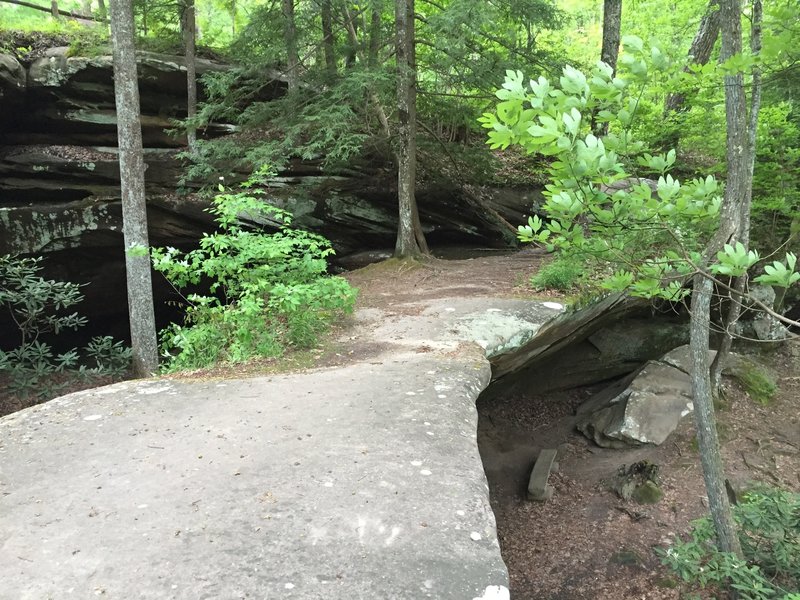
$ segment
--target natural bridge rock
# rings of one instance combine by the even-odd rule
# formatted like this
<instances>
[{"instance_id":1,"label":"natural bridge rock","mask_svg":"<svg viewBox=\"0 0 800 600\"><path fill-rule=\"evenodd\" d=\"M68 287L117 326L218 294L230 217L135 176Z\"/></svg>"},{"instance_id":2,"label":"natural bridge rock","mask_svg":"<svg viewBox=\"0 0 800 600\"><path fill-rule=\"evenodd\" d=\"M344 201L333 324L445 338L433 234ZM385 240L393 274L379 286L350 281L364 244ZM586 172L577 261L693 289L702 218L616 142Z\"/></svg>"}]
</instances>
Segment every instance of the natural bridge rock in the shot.
<instances>
[{"instance_id":1,"label":"natural bridge rock","mask_svg":"<svg viewBox=\"0 0 800 600\"><path fill-rule=\"evenodd\" d=\"M476 441L477 413L474 400L491 379L486 355L509 351L560 311L534 301L483 298L442 298L393 306L391 315L377 308L358 311L354 335L369 338L370 347L381 348L364 362L294 374L238 380L159 379L124 383L69 395L0 419L0 574L4 593L13 598L86 597L98 594L113 598L239 598L335 599L368 598L468 600L508 599L508 575L500 554L484 472Z\"/></svg>"}]
</instances>

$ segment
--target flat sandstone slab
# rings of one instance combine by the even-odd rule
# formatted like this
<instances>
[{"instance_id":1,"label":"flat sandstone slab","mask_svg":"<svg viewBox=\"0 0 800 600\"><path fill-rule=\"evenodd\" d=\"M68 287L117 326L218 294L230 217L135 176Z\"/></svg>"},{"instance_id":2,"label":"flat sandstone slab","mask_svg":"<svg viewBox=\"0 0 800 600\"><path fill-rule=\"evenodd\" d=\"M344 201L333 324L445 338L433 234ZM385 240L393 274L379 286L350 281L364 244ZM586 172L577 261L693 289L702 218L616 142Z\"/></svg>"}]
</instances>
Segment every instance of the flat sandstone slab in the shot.
<instances>
[{"instance_id":1,"label":"flat sandstone slab","mask_svg":"<svg viewBox=\"0 0 800 600\"><path fill-rule=\"evenodd\" d=\"M0 421L0 530L2 598L84 598L94 591L110 598L470 598L482 596L487 585L507 585L475 439L476 417L473 401L490 376L483 361L453 362L410 357L383 365L365 365L265 379L194 383L163 381L121 384L68 396Z\"/></svg>"},{"instance_id":2,"label":"flat sandstone slab","mask_svg":"<svg viewBox=\"0 0 800 600\"><path fill-rule=\"evenodd\" d=\"M477 445L475 399L490 380L490 367L477 345L443 353L416 353L401 343L371 363L271 377L218 381L155 380L124 383L72 394L0 419L0 597L17 599L76 598L184 598L411 599L507 599L508 575L500 554L486 481ZM442 309L440 328L450 338L477 307L455 304L453 310ZM481 315L517 318L524 302L487 300ZM539 308L529 318L545 320L556 311ZM501 335L483 350L509 343ZM462 339L486 339L464 329Z\"/></svg>"}]
</instances>

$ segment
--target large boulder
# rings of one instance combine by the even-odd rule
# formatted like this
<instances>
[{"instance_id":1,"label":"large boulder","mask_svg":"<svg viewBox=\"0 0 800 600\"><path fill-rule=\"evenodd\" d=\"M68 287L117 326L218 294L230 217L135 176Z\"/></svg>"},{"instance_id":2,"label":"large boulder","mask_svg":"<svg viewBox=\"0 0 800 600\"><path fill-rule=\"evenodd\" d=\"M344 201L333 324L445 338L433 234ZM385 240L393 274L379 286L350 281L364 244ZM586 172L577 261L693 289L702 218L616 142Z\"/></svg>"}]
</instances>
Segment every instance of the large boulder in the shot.
<instances>
[{"instance_id":1,"label":"large boulder","mask_svg":"<svg viewBox=\"0 0 800 600\"><path fill-rule=\"evenodd\" d=\"M648 444L660 445L676 429L682 418L694 411L690 376L691 364L688 346L682 346L673 350L657 360L649 361L638 370L600 392L578 408L577 428L601 447L618 448ZM709 351L709 363L717 353Z\"/></svg>"},{"instance_id":2,"label":"large boulder","mask_svg":"<svg viewBox=\"0 0 800 600\"><path fill-rule=\"evenodd\" d=\"M759 345L763 342L781 342L789 338L789 331L783 323L771 315L763 311L760 306L750 300L746 300L742 316L735 326L735 334L745 341L751 340ZM757 285L751 287L749 291L750 298L770 307L775 304L776 294L771 286Z\"/></svg>"},{"instance_id":3,"label":"large boulder","mask_svg":"<svg viewBox=\"0 0 800 600\"><path fill-rule=\"evenodd\" d=\"M26 73L24 68L15 57L5 54L0 54L0 100L6 101L10 99L16 100L21 97L26 85Z\"/></svg>"},{"instance_id":4,"label":"large boulder","mask_svg":"<svg viewBox=\"0 0 800 600\"><path fill-rule=\"evenodd\" d=\"M670 350L688 342L688 326L685 318L680 315L662 315L655 319L646 301L621 294L613 294L580 308L568 310L544 325L535 338L517 350L492 359L495 382L491 393L501 395L534 391L539 393L594 384L627 375L649 360L657 359Z\"/></svg>"}]
</instances>

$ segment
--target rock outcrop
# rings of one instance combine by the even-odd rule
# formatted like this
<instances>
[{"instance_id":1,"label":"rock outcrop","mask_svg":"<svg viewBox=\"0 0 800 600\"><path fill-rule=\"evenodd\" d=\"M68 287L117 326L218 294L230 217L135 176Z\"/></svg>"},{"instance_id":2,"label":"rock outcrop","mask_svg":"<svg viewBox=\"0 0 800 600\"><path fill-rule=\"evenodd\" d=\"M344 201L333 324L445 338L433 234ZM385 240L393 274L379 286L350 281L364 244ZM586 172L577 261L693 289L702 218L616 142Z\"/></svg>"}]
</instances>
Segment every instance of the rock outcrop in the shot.
<instances>
[{"instance_id":1,"label":"rock outcrop","mask_svg":"<svg viewBox=\"0 0 800 600\"><path fill-rule=\"evenodd\" d=\"M672 349L688 342L687 320L679 314L661 315L655 320L647 301L619 294L612 294L581 308L569 310L545 324L535 337L515 351L491 359L496 382L492 385L492 394L510 394L534 390L538 393L590 385L627 375L649 360L657 359Z\"/></svg>"},{"instance_id":2,"label":"rock outcrop","mask_svg":"<svg viewBox=\"0 0 800 600\"><path fill-rule=\"evenodd\" d=\"M111 56L74 57L63 47L50 49L26 64L9 55L0 55L0 254L46 255L46 275L91 284L84 288L86 299L83 309L98 318L118 319L124 311L124 264L112 68ZM185 170L179 155L184 139L166 131L185 115L185 65L182 57L143 52L138 55L150 241L155 246L189 247L214 226L205 201L197 195L193 181L180 181ZM296 214L295 224L330 237L339 256L366 250L393 248L396 229L396 184L394 174L386 165L363 165L337 177L323 172L318 163L295 161L273 183L269 199ZM537 191L497 190L479 195L465 189L430 185L417 191L422 222L431 245L506 246L515 243L512 227L540 196ZM287 83L275 74L268 74L260 96L266 100L283 95ZM199 58L198 75L226 70L227 65ZM231 125L221 124L203 129L202 135L214 137L233 131Z\"/></svg>"}]
</instances>

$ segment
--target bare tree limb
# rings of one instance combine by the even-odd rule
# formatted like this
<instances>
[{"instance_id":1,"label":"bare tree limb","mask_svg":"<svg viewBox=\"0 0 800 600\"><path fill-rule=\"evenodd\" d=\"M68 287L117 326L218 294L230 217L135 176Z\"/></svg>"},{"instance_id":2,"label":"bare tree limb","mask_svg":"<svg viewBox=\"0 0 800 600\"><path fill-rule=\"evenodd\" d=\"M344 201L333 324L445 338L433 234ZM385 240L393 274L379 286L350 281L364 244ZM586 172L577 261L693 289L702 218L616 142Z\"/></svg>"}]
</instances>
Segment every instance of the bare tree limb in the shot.
<instances>
[{"instance_id":1,"label":"bare tree limb","mask_svg":"<svg viewBox=\"0 0 800 600\"><path fill-rule=\"evenodd\" d=\"M49 13L53 12L51 6L43 6L22 0L0 0L0 2L9 3ZM89 20L101 22L106 22L107 19L92 15L85 15L65 10L58 8L58 14L77 19Z\"/></svg>"}]
</instances>

